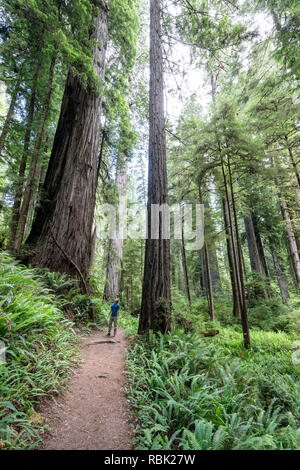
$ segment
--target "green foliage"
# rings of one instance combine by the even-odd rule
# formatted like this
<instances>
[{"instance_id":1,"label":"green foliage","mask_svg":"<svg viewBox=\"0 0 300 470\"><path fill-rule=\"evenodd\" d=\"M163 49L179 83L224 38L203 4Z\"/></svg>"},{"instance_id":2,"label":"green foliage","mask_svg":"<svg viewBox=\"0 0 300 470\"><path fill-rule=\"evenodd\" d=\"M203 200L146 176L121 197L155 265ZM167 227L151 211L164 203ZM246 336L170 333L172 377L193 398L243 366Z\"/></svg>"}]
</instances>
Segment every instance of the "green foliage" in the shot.
<instances>
[{"instance_id":1,"label":"green foliage","mask_svg":"<svg viewBox=\"0 0 300 470\"><path fill-rule=\"evenodd\" d=\"M66 320L53 295L40 280L40 273L17 264L4 253L0 253L0 337L6 347L6 362L0 365L0 446L9 449L33 448L39 443L41 427L44 423L42 418L37 422L32 418L35 413L34 407L39 403L41 397L57 394L65 384L69 374L71 365L78 360L78 354L72 345L78 338L72 329L72 323Z\"/></svg>"},{"instance_id":2,"label":"green foliage","mask_svg":"<svg viewBox=\"0 0 300 470\"><path fill-rule=\"evenodd\" d=\"M180 331L165 336L150 334L149 338L139 340L127 353L127 371L129 379L128 392L134 408L137 421L135 444L136 449L183 449L187 450L248 449L299 449L300 408L299 367L291 363L292 339L282 333L252 332L252 351L244 351L239 333L229 328L213 339L204 339L195 334L186 334Z\"/></svg>"},{"instance_id":3,"label":"green foliage","mask_svg":"<svg viewBox=\"0 0 300 470\"><path fill-rule=\"evenodd\" d=\"M122 307L122 309L120 315L118 319L118 324L120 327L125 329L127 334L130 335L134 335L137 333L138 327L138 317L135 317L129 314L126 310L124 311ZM109 311L109 310L110 309L106 310Z\"/></svg>"}]
</instances>

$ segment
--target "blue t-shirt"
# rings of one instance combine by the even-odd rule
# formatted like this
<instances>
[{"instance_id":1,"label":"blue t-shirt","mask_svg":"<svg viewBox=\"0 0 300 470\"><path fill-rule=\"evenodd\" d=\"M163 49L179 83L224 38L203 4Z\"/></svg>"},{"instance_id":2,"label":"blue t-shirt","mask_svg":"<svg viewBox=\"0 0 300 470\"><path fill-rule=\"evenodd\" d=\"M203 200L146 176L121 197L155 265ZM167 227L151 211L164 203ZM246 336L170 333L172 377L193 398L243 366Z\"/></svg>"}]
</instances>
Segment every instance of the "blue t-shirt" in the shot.
<instances>
[{"instance_id":1,"label":"blue t-shirt","mask_svg":"<svg viewBox=\"0 0 300 470\"><path fill-rule=\"evenodd\" d=\"M112 312L111 315L112 317L116 317L118 314L118 310L120 309L120 305L118 304L112 304L111 308Z\"/></svg>"}]
</instances>

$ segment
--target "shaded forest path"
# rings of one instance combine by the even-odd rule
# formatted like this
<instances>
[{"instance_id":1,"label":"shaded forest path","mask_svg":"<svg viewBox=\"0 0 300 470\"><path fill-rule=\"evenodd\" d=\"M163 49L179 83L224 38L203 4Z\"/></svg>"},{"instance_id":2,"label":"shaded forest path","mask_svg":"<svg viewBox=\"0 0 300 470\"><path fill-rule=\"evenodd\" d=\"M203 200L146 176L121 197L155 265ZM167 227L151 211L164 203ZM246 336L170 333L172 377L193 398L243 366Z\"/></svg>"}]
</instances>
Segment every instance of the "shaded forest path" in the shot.
<instances>
[{"instance_id":1,"label":"shaded forest path","mask_svg":"<svg viewBox=\"0 0 300 470\"><path fill-rule=\"evenodd\" d=\"M125 378L124 370L126 341L124 335L124 330L118 327L118 332L114 343L99 343L100 341L111 340L102 332L90 335L82 341L81 346L83 352L82 363L74 376L70 380L68 391L62 394L56 403L47 404L41 412L50 427L50 431L45 437L41 450L132 450L132 433L129 421L129 410L124 388Z\"/></svg>"}]
</instances>

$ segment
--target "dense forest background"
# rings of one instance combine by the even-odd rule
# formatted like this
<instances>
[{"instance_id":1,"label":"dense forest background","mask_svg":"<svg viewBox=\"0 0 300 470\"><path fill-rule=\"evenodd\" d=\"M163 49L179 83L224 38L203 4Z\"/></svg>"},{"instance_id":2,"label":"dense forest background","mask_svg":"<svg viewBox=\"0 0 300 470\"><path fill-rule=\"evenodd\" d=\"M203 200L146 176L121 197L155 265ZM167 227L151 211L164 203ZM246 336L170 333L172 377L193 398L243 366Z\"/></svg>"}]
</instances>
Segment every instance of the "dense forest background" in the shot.
<instances>
[{"instance_id":1,"label":"dense forest background","mask_svg":"<svg viewBox=\"0 0 300 470\"><path fill-rule=\"evenodd\" d=\"M40 273L49 288L67 297L65 312L73 318L94 322L101 317L103 306L118 296L123 310L132 315L126 319L141 334L154 331L165 334L179 327L185 334L196 333L211 337L224 334L226 348L233 337L246 349L263 347L262 333L270 344L285 348L284 334L290 338L289 349L300 333L300 246L299 229L300 183L299 6L297 0L167 0L163 1L109 0L1 0L0 135L0 245L4 274L9 263ZM142 237L106 237L105 204L117 205L121 217L129 207L128 222L140 220L142 215L135 207L153 204L204 204L205 235L203 248L190 250L182 222L182 240L176 239L172 230L170 239L146 240ZM10 326L4 318L9 307L7 282L2 282L3 338L8 337L16 322ZM68 289L73 289L72 279L78 280L79 289L74 300ZM185 446L197 445L187 432ZM265 447L297 446L280 442ZM203 347L193 340L189 347ZM289 411L296 421L298 411ZM147 435L143 445L154 440ZM31 323L29 318L21 328Z\"/></svg>"}]
</instances>

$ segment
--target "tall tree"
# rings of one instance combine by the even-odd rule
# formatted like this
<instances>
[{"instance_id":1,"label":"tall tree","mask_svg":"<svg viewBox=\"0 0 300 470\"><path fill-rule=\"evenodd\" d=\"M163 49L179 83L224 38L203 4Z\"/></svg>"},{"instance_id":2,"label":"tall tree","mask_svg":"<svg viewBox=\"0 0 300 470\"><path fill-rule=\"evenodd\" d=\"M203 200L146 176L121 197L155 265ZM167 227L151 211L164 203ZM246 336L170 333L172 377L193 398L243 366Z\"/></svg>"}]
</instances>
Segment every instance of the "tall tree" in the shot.
<instances>
[{"instance_id":1,"label":"tall tree","mask_svg":"<svg viewBox=\"0 0 300 470\"><path fill-rule=\"evenodd\" d=\"M168 204L167 169L166 160L166 140L165 129L163 67L161 21L161 0L150 0L150 84L149 99L150 103L149 116L149 163L148 186L148 200L147 204L148 212L147 228L148 228L145 252L145 261L140 319L138 333L143 334L150 330L166 332L170 329L171 300L170 291L170 240L163 238L162 213L159 214L158 229L158 239L151 238L151 225L152 219L151 208L153 204L161 205Z\"/></svg>"},{"instance_id":2,"label":"tall tree","mask_svg":"<svg viewBox=\"0 0 300 470\"><path fill-rule=\"evenodd\" d=\"M32 227L27 243L33 246L35 250L30 261L35 265L48 267L58 272L65 272L78 277L78 271L86 278L91 263L93 231L93 222L98 175L98 148L100 132L100 121L102 94L100 84L104 77L106 52L108 37L108 4L94 0L93 4L97 7L97 14L90 35L90 43L94 42L93 53L93 65L95 80L84 86L79 78L70 71L66 83L59 120L43 189L43 198L36 212Z\"/></svg>"}]
</instances>

